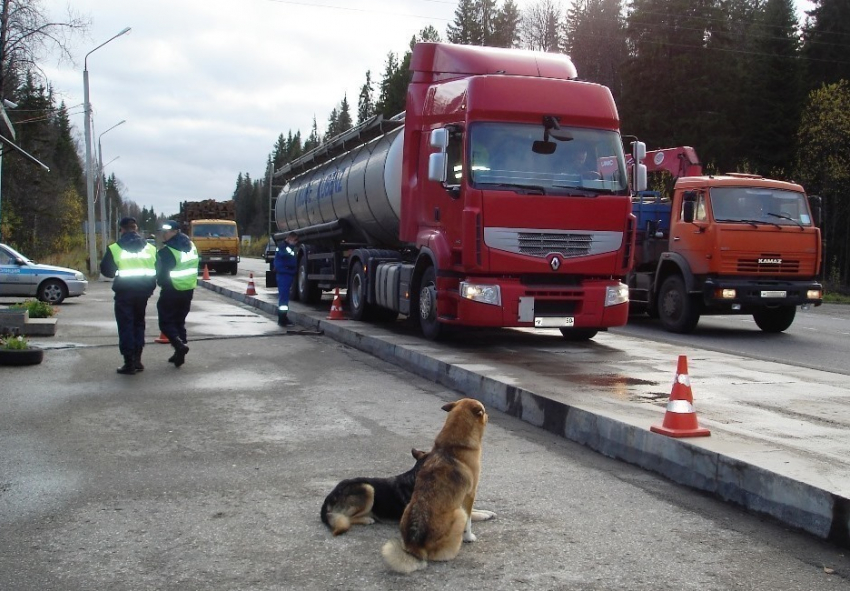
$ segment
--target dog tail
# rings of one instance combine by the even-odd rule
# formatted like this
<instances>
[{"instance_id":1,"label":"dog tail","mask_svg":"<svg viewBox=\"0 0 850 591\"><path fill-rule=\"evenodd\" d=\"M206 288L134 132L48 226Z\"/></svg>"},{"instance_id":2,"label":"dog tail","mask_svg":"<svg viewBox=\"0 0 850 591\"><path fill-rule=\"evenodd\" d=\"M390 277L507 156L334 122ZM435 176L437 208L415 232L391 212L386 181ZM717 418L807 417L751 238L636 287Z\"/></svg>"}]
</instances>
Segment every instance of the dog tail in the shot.
<instances>
[{"instance_id":1,"label":"dog tail","mask_svg":"<svg viewBox=\"0 0 850 591\"><path fill-rule=\"evenodd\" d=\"M337 536L346 532L351 528L351 522L348 516L342 513L328 512L323 515L323 520L332 531L332 536ZM325 521L325 516L327 520Z\"/></svg>"},{"instance_id":2,"label":"dog tail","mask_svg":"<svg viewBox=\"0 0 850 591\"><path fill-rule=\"evenodd\" d=\"M387 566L393 571L404 574L409 574L417 570L424 569L427 565L427 561L419 559L406 551L405 550L400 539L396 538L386 542L382 549L382 555Z\"/></svg>"}]
</instances>

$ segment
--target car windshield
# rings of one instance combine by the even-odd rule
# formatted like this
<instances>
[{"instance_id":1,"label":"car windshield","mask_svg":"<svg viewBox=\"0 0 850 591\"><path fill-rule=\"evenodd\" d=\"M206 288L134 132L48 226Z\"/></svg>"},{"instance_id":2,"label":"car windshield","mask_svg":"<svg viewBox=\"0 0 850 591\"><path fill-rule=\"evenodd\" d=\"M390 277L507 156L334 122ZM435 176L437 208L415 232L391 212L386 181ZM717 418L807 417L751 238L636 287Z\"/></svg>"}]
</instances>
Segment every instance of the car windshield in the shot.
<instances>
[{"instance_id":1,"label":"car windshield","mask_svg":"<svg viewBox=\"0 0 850 591\"><path fill-rule=\"evenodd\" d=\"M560 133L566 133L572 139L561 141L551 138L549 147L555 149L550 153L539 153L532 150L535 141L543 141L543 127L538 124L527 124L482 122L470 125L468 142L471 184L476 187L510 190L526 188L533 192L552 194L578 194L621 193L629 189L620 135L615 132L581 128L562 128Z\"/></svg>"},{"instance_id":2,"label":"car windshield","mask_svg":"<svg viewBox=\"0 0 850 591\"><path fill-rule=\"evenodd\" d=\"M805 197L801 192L767 188L739 187L715 187L710 190L711 205L715 221L723 222L737 222L741 223L801 226L811 226L812 222Z\"/></svg>"},{"instance_id":3,"label":"car windshield","mask_svg":"<svg viewBox=\"0 0 850 591\"><path fill-rule=\"evenodd\" d=\"M222 237L234 237L236 234L236 226L228 224L212 224L196 224L193 228L193 237L198 237L202 238L207 237L213 237L217 238Z\"/></svg>"}]
</instances>

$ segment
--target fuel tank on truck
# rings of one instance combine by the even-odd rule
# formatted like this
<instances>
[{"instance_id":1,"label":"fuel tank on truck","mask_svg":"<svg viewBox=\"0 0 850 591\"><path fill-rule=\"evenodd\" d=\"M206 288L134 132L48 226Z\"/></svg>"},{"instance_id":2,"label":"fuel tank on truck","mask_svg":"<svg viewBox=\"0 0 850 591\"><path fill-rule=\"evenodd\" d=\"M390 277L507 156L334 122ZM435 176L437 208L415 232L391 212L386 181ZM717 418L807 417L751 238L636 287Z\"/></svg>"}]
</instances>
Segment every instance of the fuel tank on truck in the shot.
<instances>
[{"instance_id":1,"label":"fuel tank on truck","mask_svg":"<svg viewBox=\"0 0 850 591\"><path fill-rule=\"evenodd\" d=\"M305 229L323 229L322 236L332 232L335 240L381 247L394 248L400 245L398 235L400 212L402 163L404 128L398 127L372 140L358 146L290 180L279 193L275 208L276 223L280 232L298 230L302 241L309 242L311 233Z\"/></svg>"}]
</instances>

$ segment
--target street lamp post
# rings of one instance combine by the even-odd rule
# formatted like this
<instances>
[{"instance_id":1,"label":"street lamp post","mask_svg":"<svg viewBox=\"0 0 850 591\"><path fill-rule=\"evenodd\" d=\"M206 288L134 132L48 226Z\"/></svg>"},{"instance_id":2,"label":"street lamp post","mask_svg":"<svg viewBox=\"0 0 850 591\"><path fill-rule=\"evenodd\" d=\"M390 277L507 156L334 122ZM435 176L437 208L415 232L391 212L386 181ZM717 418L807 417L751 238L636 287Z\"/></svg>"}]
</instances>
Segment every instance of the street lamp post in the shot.
<instances>
[{"instance_id":1,"label":"street lamp post","mask_svg":"<svg viewBox=\"0 0 850 591\"><path fill-rule=\"evenodd\" d=\"M89 268L91 275L98 275L98 266L96 250L95 216L94 211L94 180L92 172L91 137L91 106L89 98L89 80L87 66L87 58L95 51L116 38L130 32L131 28L127 27L120 32L90 51L85 55L83 76L84 88L84 120L86 151L86 166L88 221L89 250L90 264Z\"/></svg>"},{"instance_id":2,"label":"street lamp post","mask_svg":"<svg viewBox=\"0 0 850 591\"><path fill-rule=\"evenodd\" d=\"M102 189L99 191L100 197L100 212L101 224L102 246L101 254L104 255L108 246L109 234L110 227L107 223L105 202L106 198L106 187L102 185L103 167L101 140L102 136L108 132L126 122L126 120L122 120L108 129L98 136L98 159L99 163L98 170L98 186Z\"/></svg>"}]
</instances>

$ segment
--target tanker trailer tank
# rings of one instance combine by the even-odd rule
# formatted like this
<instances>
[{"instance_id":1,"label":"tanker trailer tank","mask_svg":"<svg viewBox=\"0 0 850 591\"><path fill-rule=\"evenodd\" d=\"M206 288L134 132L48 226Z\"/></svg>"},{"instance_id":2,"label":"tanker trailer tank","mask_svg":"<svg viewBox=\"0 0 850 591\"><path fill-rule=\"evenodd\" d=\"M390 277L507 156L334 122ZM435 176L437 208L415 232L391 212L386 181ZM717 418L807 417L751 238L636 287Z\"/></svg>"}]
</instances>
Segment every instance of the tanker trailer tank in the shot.
<instances>
[{"instance_id":1,"label":"tanker trailer tank","mask_svg":"<svg viewBox=\"0 0 850 591\"><path fill-rule=\"evenodd\" d=\"M279 233L298 231L300 240L305 243L331 240L335 243L361 244L379 248L395 248L401 245L398 236L401 194L402 157L404 138L403 127L397 127L328 161L290 180L281 191L275 204L275 216Z\"/></svg>"}]
</instances>

